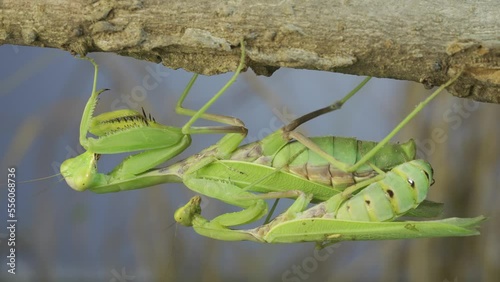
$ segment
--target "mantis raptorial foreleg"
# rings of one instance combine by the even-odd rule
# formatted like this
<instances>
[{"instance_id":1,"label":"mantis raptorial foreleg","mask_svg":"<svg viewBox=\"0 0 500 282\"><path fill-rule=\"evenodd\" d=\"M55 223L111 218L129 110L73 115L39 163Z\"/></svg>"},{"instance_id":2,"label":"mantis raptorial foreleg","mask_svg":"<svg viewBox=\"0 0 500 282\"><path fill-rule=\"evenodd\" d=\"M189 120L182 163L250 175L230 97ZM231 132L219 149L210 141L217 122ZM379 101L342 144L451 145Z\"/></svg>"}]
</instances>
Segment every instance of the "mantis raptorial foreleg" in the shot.
<instances>
[{"instance_id":1,"label":"mantis raptorial foreleg","mask_svg":"<svg viewBox=\"0 0 500 282\"><path fill-rule=\"evenodd\" d=\"M236 139L243 139L246 135L247 131L242 122L236 118L206 113L206 111L224 92L233 83L244 66L245 56L244 43L241 42L242 51L239 65L231 80L198 111L189 110L182 107L182 103L188 94L197 77L195 74L183 92L176 106L176 112L192 117L182 128L162 125L144 113L139 113L132 110L121 110L105 113L93 118L93 113L99 96L104 90L96 91L98 68L97 64L90 58L85 58L93 64L95 69L92 93L85 107L80 126L80 143L86 151L77 157L66 160L61 166L61 172L69 186L76 190L81 191L93 187L105 186L109 183L120 182L119 190L140 186L140 182L133 181L134 177L170 159L185 150L191 143L190 134L221 133L229 133L237 135ZM136 151L147 150L128 157L110 173L106 175L97 172L97 166L98 154L111 154ZM196 127L192 126L196 120L201 118L228 124L228 126ZM94 134L99 138L87 137L87 132ZM132 181L127 184L127 179L132 179Z\"/></svg>"}]
</instances>

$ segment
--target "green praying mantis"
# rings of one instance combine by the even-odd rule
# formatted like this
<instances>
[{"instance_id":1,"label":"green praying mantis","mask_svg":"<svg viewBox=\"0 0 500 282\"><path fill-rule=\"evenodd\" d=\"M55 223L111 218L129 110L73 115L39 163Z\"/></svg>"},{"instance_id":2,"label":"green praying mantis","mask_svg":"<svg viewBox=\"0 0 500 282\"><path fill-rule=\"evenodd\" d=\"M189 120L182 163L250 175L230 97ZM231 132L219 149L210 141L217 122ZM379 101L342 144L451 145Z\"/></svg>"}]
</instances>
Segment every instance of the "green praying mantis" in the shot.
<instances>
[{"instance_id":1,"label":"green praying mantis","mask_svg":"<svg viewBox=\"0 0 500 282\"><path fill-rule=\"evenodd\" d=\"M201 216L201 198L197 196L193 197L188 203L177 211L183 215L182 224L192 226L196 232L202 235L220 240L235 241L252 241L262 243L280 243L315 242L318 248L343 241L368 240L382 240L479 235L477 229L480 223L486 219L482 216L471 218L451 218L429 221L393 221L403 215L409 215L408 211L417 207L425 198L429 187L433 181L432 176L432 169L428 163L422 160L414 160L396 166L384 176L381 180L368 185L354 185L327 200L307 209L312 197L300 191L296 191L298 196L295 202L284 212L268 223L249 230L237 230L225 228L207 220ZM413 214L414 217L422 218L435 216L436 210L428 209L421 214ZM358 193L352 196L357 189L363 189Z\"/></svg>"},{"instance_id":2,"label":"green praying mantis","mask_svg":"<svg viewBox=\"0 0 500 282\"><path fill-rule=\"evenodd\" d=\"M175 108L177 113L191 116L190 120L181 128L162 125L144 113L128 110L113 111L92 117L98 96L105 90L95 91L99 67L90 59L95 68L92 94L85 108L80 126L80 143L86 150L83 154L65 161L61 166L61 173L70 187L78 191L89 190L98 193L106 193L137 189L168 182L182 182L193 191L242 208L241 211L220 215L210 221L201 217L200 199L196 197L175 212L174 218L183 225L192 226L198 233L212 238L226 240L249 240L261 242L286 242L282 240L267 239L271 234L282 233L283 226L300 221L317 222L319 217L324 217L327 221L337 223L344 219L341 211L359 195L374 193L371 185L390 185L398 197L403 194L393 186L401 184L391 178L400 167L415 162L415 143L411 140L403 144L388 144L389 140L441 91L452 83L458 76L444 84L409 114L388 136L378 143L340 137L322 137L308 138L295 131L298 126L316 117L338 109L368 82L369 77L342 99L325 108L306 114L261 140L239 147L248 132L242 122L236 118L206 113L209 107L229 88L245 65L245 49L242 41L240 62L235 73L228 83L198 111L183 108L182 104L198 75L192 77ZM468 219L475 223L463 228L460 224L425 221L417 224L425 226L441 226L433 233L417 231L411 236L403 232L387 234L384 228L360 227L367 232L375 231L374 239L409 238L444 236L464 236L477 234L474 228L483 218ZM377 226L388 224L401 225L391 221L404 214L425 217L437 215L436 204L424 200L432 179L432 173L427 171L427 183L418 187L427 187L418 200L404 199L406 207L399 210L390 218L374 218L370 224ZM154 168L185 150L191 143L191 134L204 134L208 133L226 133L218 142L195 155L165 168ZM272 221L252 231L230 229L232 227L257 221L269 211L265 199L275 199L284 197L296 199L293 205L284 213ZM108 174L98 173L97 162L100 155L135 151L144 151L126 158ZM292 239L287 242L320 241L316 238L310 240L299 229L286 231ZM203 127L193 127L194 122L200 118L226 124L225 126ZM342 239L349 238L367 238L354 236L360 221L355 221L344 230L352 230L352 236L342 235ZM419 171L406 171L406 182L413 181ZM331 229L325 228L324 235L333 237ZM322 206L323 214L309 211ZM448 233L442 231L451 225L457 227ZM310 202L320 203L310 209L305 209ZM374 204L376 211L387 211ZM88 131L98 138L87 137ZM380 198L373 203L380 203Z\"/></svg>"}]
</instances>

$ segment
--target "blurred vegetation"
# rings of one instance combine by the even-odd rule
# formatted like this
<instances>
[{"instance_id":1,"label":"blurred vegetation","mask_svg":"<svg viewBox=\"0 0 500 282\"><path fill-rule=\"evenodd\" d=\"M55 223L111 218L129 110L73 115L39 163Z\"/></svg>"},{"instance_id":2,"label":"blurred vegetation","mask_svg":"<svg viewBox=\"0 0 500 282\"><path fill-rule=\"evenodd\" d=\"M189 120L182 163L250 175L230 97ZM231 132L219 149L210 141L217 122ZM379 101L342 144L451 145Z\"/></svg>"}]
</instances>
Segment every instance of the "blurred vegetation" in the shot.
<instances>
[{"instance_id":1,"label":"blurred vegetation","mask_svg":"<svg viewBox=\"0 0 500 282\"><path fill-rule=\"evenodd\" d=\"M398 141L413 138L422 146L421 155L435 167L435 181L428 198L445 204L445 217L471 217L483 214L490 218L481 228L481 236L461 238L426 239L398 241L342 243L317 255L312 244L266 245L244 242L222 242L200 237L189 228L173 225L174 210L187 201L192 193L181 185L170 184L131 192L100 195L74 192L59 180L47 180L19 185L18 194L19 228L17 232L18 252L18 275L13 279L3 271L0 276L1 281L283 281L364 281L496 281L500 275L499 230L500 216L498 184L500 180L500 130L496 122L500 119L499 106L477 103L443 94L398 135ZM90 65L77 59L67 80L61 80L62 88L52 99L49 106L23 112L14 129L2 131L2 168L15 164L18 168L18 178L22 180L54 174L58 163L79 149L76 145L80 113L90 88ZM287 93L294 78L287 75L298 71L287 70L270 78L256 79L250 74L245 74L220 105L211 111L220 113L247 111L256 117L242 118L247 124L254 123L251 134L268 125L271 116L257 117L267 107L253 108L254 104L269 100L270 108L275 109L293 100ZM113 93L128 93L146 75L142 62L126 63L100 55L98 62L103 66L101 84L107 78ZM181 88L172 89L175 80L188 81L189 74L172 75L156 90L169 95L151 93L140 105L154 113L165 113L155 119L181 126L186 120L175 115L173 108ZM389 123L380 127L381 137L428 94L421 85L408 84L407 94L392 95L384 108L372 107L374 111ZM19 94L14 84L12 93L1 93L8 107L22 107L36 103L28 99L33 95L46 95L42 93ZM208 85L209 78L203 78L196 91L206 98L225 82L227 75ZM209 200L203 210L207 217L229 211L223 204ZM195 153L219 137L195 137L195 144L184 156ZM373 98L368 95L357 99L346 114L361 117L365 111L356 111L357 103ZM109 109L113 94L105 95L97 110ZM313 72L322 77L324 85L334 85L329 79L336 75ZM323 135L337 135L333 125L319 129ZM113 161L103 160L100 167L105 171L112 167ZM201 102L199 97L189 102L193 109ZM256 88L264 98L254 98L251 93ZM270 87L264 81L278 80L277 85ZM299 114L309 111L311 106L294 111ZM2 107L4 122L11 118ZM339 115L335 114L324 119L335 121ZM42 71L48 71L55 66L44 65ZM0 248L4 254L7 247L3 242ZM298 93L302 95L323 95L319 93ZM324 88L323 93L331 92L331 88ZM43 86L32 84L35 89Z\"/></svg>"}]
</instances>

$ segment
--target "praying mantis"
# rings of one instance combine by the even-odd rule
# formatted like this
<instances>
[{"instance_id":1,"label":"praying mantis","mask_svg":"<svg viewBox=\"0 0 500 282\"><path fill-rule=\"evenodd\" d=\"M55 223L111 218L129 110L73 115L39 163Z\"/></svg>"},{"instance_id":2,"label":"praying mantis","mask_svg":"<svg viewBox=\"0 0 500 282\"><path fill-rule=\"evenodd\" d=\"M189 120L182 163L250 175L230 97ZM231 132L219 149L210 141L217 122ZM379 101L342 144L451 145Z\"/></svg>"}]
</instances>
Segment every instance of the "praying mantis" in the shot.
<instances>
[{"instance_id":1,"label":"praying mantis","mask_svg":"<svg viewBox=\"0 0 500 282\"><path fill-rule=\"evenodd\" d=\"M327 205L332 198L336 199L339 208L355 190L369 191L369 186L384 180L396 167L415 161L415 143L411 140L403 144L388 144L389 140L444 88L454 82L458 75L439 88L402 121L388 136L378 143L340 137L324 137L308 138L294 131L301 124L316 117L340 108L348 100L370 79L366 79L342 99L325 108L306 114L261 140L239 147L248 132L242 122L235 118L206 113L207 109L229 88L245 65L245 49L242 41L240 62L235 73L228 83L198 111L183 108L182 104L197 77L195 74L177 102L176 113L192 116L190 120L181 128L162 125L146 115L130 110L113 111L92 117L98 96L105 90L96 91L98 66L91 60L95 68L92 94L84 110L80 127L80 143L86 150L83 154L65 161L61 166L61 173L70 187L78 191L89 190L98 193L106 193L137 189L168 182L182 182L193 191L242 208L241 211L219 215L210 222L201 217L199 202L196 197L175 212L174 217L179 223L193 227L202 235L218 239L248 240L250 231L236 231L229 228L253 222L267 214L267 204L264 199L288 197L296 199L291 208L282 216L263 226L262 230L270 226L278 226L283 217L290 218L292 214L305 213L304 220L314 220L305 209L309 202L321 202L317 206ZM164 168L155 169L155 167L184 151L191 143L191 134L204 134L208 133L226 133L218 142L199 153L184 160ZM99 173L96 168L100 155L135 151L144 151L126 158L108 174ZM400 213L437 215L433 204L425 201L425 196ZM193 127L194 122L200 118L223 123L227 126ZM469 229L448 233L448 236L463 236L476 234ZM87 137L88 131L99 138ZM235 236L239 232L246 236ZM338 213L337 209L328 212ZM257 195L251 192L263 193Z\"/></svg>"},{"instance_id":2,"label":"praying mantis","mask_svg":"<svg viewBox=\"0 0 500 282\"><path fill-rule=\"evenodd\" d=\"M417 207L426 196L429 187L433 181L432 176L432 169L428 163L422 160L414 160L396 166L379 181L361 187L354 185L327 200L307 209L312 197L300 191L296 191L298 196L294 203L284 212L268 223L249 230L240 230L228 229L209 221L201 216L201 197L195 196L184 206L177 210L177 214L182 214L181 224L191 226L201 235L221 240L232 241L252 241L262 243L282 243L315 242L319 249L328 245L344 241L367 240L384 240L478 235L477 227L486 217L480 216L473 218L451 218L429 221L392 221L403 215L408 215L408 210ZM432 212L414 217L421 218L435 216ZM351 197L354 192L359 189L363 190Z\"/></svg>"}]
</instances>

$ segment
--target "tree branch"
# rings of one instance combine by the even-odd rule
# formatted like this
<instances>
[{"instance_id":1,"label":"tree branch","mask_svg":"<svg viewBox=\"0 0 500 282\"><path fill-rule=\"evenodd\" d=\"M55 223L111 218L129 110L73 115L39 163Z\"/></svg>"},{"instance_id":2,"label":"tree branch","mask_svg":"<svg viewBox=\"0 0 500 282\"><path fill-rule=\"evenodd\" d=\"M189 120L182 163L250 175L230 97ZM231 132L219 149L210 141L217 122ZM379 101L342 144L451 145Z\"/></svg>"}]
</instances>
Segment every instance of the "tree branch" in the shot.
<instances>
[{"instance_id":1,"label":"tree branch","mask_svg":"<svg viewBox=\"0 0 500 282\"><path fill-rule=\"evenodd\" d=\"M240 39L246 38L248 53L248 65L258 74L270 75L279 67L310 69L418 81L429 87L442 84L463 68L465 74L449 89L454 95L487 102L500 103L500 3L496 0L461 1L452 7L445 5L453 2L423 0L419 1L381 0L364 1L318 0L305 1L295 0L212 1L208 0L193 1L113 0L52 0L38 1L16 0L0 0L1 15L0 24L0 44L11 44L57 48L81 54L92 52L110 52L163 64L171 68L180 68L204 74L228 72L236 68L240 50L232 50L239 45Z\"/></svg>"}]
</instances>

